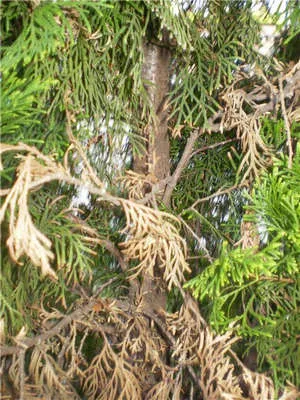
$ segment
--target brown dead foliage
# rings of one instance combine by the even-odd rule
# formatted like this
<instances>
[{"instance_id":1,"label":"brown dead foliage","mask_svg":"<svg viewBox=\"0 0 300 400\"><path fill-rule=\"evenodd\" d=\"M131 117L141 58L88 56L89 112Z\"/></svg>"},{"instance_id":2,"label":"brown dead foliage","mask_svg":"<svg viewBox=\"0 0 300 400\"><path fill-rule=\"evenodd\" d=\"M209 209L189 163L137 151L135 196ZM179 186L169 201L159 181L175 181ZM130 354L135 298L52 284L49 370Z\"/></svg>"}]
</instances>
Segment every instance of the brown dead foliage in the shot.
<instances>
[{"instance_id":1,"label":"brown dead foliage","mask_svg":"<svg viewBox=\"0 0 300 400\"><path fill-rule=\"evenodd\" d=\"M102 202L121 208L126 218L126 225L122 232L125 238L123 242L116 245L97 238L94 230L82 229L87 241L104 245L119 262L124 273L128 272L128 282L134 289L127 298L102 298L101 293L110 282L100 287L96 294L81 298L74 302L66 314L53 310L45 310L41 304L38 310L41 326L35 328L35 336L27 336L25 328L14 338L5 338L2 319L0 323L2 399L66 399L139 400L194 399L217 400L275 400L275 389L272 380L267 376L249 371L238 359L231 347L239 339L230 331L222 335L215 335L202 317L196 302L182 290L181 286L190 270L186 260L187 250L185 241L180 233L180 222L175 216L141 204L144 184L157 184L146 177L140 177L136 174L129 174L124 182L130 199L113 196L105 190L73 136L69 131L73 147L81 157L90 180L84 181L70 175L66 156L64 165L56 163L51 157L46 157L35 148L21 143L16 146L1 144L0 153L15 152L19 160L16 179L13 185L2 190L0 194L4 199L0 213L0 223L7 217L9 225L7 244L11 258L19 265L21 256L27 256L35 266L41 268L42 274L56 278L54 255L51 242L35 225L28 206L30 193L46 183L55 180L72 185L85 187ZM259 135L260 124L258 106L251 97L252 93L246 93L232 86L224 97L225 104L221 124L225 130L237 127L237 134L242 143L244 158L241 168L246 167L244 179L268 165L270 151L262 141ZM183 303L178 312L156 314L139 307L139 286L146 274L155 278L156 269L160 270L162 280L168 289L176 287L182 293ZM297 400L299 392L289 384L279 400ZM245 102L256 111L250 115L245 112ZM89 338L93 338L93 348L87 351Z\"/></svg>"}]
</instances>

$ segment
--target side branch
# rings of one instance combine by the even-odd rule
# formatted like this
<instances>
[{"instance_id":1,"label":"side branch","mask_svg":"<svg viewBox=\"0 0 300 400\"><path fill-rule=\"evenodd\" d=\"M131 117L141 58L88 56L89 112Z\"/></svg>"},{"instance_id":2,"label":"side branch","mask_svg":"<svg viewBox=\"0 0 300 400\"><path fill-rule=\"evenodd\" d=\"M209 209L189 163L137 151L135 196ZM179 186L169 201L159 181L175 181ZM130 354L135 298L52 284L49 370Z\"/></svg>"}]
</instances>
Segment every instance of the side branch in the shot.
<instances>
[{"instance_id":1,"label":"side branch","mask_svg":"<svg viewBox=\"0 0 300 400\"><path fill-rule=\"evenodd\" d=\"M176 168L167 185L163 198L163 202L168 206L170 205L170 200L174 189L181 175L183 170L186 166L190 160L194 145L199 136L203 133L202 129L198 130L194 130L188 140L185 148L181 158Z\"/></svg>"}]
</instances>

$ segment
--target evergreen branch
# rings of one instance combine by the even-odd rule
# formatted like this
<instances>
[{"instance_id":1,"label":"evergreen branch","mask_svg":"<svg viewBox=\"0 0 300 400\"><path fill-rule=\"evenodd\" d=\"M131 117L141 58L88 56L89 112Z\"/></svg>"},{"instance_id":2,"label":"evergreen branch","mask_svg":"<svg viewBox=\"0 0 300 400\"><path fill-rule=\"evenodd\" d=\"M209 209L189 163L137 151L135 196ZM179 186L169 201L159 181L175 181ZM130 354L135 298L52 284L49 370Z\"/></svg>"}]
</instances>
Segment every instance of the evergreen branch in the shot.
<instances>
[{"instance_id":1,"label":"evergreen branch","mask_svg":"<svg viewBox=\"0 0 300 400\"><path fill-rule=\"evenodd\" d=\"M227 140L198 149L193 152L193 148L198 138L206 132L201 128L198 130L194 130L190 136L188 140L180 160L172 176L168 180L166 189L163 197L163 201L167 206L170 205L170 201L171 197L176 185L180 178L184 169L187 165L192 157L197 154L216 147L224 145L228 143L233 142L239 140L236 138ZM220 124L213 123L220 118L220 112L218 112L208 120L208 131L219 131Z\"/></svg>"},{"instance_id":2,"label":"evergreen branch","mask_svg":"<svg viewBox=\"0 0 300 400\"><path fill-rule=\"evenodd\" d=\"M276 277L272 276L261 275L258 277L253 274L251 274L250 272L249 277L255 279L256 281L259 280L264 281L268 281L282 283L295 284L295 280L291 278L285 278L277 276Z\"/></svg>"},{"instance_id":3,"label":"evergreen branch","mask_svg":"<svg viewBox=\"0 0 300 400\"><path fill-rule=\"evenodd\" d=\"M101 188L101 189L92 184L85 182L78 178L73 177L63 172L59 172L57 173L53 173L41 178L36 180L28 185L28 189L31 191L37 189L46 183L53 181L58 181L63 182L68 184L85 188L92 194L99 196L98 201L107 201L111 203L116 205L120 205L121 198L116 197L111 195ZM0 192L0 196L7 195L12 189L6 189Z\"/></svg>"}]
</instances>

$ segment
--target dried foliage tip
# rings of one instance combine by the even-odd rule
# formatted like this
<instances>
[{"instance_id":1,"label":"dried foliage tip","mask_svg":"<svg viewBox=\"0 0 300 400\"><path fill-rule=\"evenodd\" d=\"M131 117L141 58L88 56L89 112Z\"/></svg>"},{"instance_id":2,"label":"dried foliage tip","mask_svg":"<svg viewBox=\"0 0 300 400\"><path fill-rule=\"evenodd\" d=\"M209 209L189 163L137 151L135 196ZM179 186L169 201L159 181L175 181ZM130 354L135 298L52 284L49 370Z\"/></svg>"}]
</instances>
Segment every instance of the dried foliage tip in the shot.
<instances>
[{"instance_id":1,"label":"dried foliage tip","mask_svg":"<svg viewBox=\"0 0 300 400\"><path fill-rule=\"evenodd\" d=\"M185 260L186 256L186 242L180 235L177 229L171 222L179 223L178 219L171 215L133 202L128 200L123 200L122 204L125 212L127 223L123 232L127 234L127 240L120 244L123 249L123 253L128 259L139 260L139 264L135 268L134 278L142 272L147 272L150 276L154 276L154 268L158 265L163 271L163 278L168 284L169 290L173 286L178 286L178 282L182 282L185 280L184 275L185 272L190 272L190 268Z\"/></svg>"}]
</instances>

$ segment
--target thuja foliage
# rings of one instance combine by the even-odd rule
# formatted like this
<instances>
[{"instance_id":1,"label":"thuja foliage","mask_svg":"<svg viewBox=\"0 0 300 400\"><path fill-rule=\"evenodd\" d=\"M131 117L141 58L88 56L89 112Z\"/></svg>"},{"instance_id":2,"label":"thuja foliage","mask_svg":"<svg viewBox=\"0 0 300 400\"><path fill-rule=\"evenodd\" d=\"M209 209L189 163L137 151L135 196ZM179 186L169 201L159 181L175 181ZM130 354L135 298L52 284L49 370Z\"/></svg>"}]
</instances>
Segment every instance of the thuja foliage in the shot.
<instances>
[{"instance_id":1,"label":"thuja foliage","mask_svg":"<svg viewBox=\"0 0 300 400\"><path fill-rule=\"evenodd\" d=\"M194 126L205 123L205 119L214 103L212 92L224 82L231 79L234 68L233 58L246 57L250 51L239 43L249 31L255 39L255 29L251 29L252 20L249 6L242 7L229 3L225 13L229 18L223 20L219 30L198 12L200 16L181 13L177 15L167 2L119 2L93 1L71 2L61 1L24 2L4 1L1 6L2 18L3 58L1 66L3 75L2 96L2 142L16 144L20 141L29 145L34 144L46 154L54 154L57 160L62 160L69 143L65 131L65 102L75 111L78 137L90 155L92 165L98 171L100 178L110 185L117 157L121 160L121 169L126 164L127 156L144 146L143 139L138 134L145 111L149 107L141 75L142 63L142 40L152 35L155 40L159 40L162 29L169 29L176 40L176 61L174 72L176 79L171 94L173 105L174 124L181 124L185 121L193 121ZM68 208L76 191L72 187L64 185L56 188L52 187L42 188L31 200L31 211L35 221L48 237L53 235L57 252L58 267L68 266L60 272L65 273L72 264L74 269L72 275L77 276L74 270L87 271L90 265L89 258L83 262L84 252L76 252L76 234L70 235L69 227L72 222L68 217ZM110 210L95 211L92 200L82 217L89 216L90 222L104 237L115 234L118 229L118 222L111 223L112 214ZM223 49L206 38L206 31L211 31L218 43L225 39L223 23L227 25L234 14L243 20L227 39ZM4 162L5 167L1 173L3 186L14 179L16 160L7 153ZM75 156L70 162L73 173L79 175L81 171ZM211 13L221 15L225 6L221 3L212 7ZM99 261L102 265L112 264L114 260L108 261ZM15 320L10 326L20 327L22 317L17 325ZM183 105L186 99L190 99L187 110ZM224 70L218 68L220 56ZM63 254L65 243L68 249L68 255ZM212 71L218 71L218 80L214 76ZM189 65L194 65L192 75ZM199 28L205 35L199 35ZM128 140L131 148L128 154Z\"/></svg>"},{"instance_id":2,"label":"thuja foliage","mask_svg":"<svg viewBox=\"0 0 300 400\"><path fill-rule=\"evenodd\" d=\"M244 218L245 223L251 224L254 230L251 234L259 236L258 246L243 248L242 243L232 246L225 240L222 245L220 256L198 276L189 282L186 286L192 288L194 295L207 305L210 321L217 330L227 330L230 323L236 322L238 331L244 338L249 348L256 347L258 351L258 361L261 369L271 368L278 380L287 379L299 384L299 347L296 336L300 326L299 313L299 283L300 243L299 239L300 205L299 199L300 175L299 148L291 170L287 166L287 158L275 159L272 171L263 174L253 188Z\"/></svg>"},{"instance_id":3,"label":"thuja foliage","mask_svg":"<svg viewBox=\"0 0 300 400\"><path fill-rule=\"evenodd\" d=\"M299 66L286 66L260 57L255 49L259 44L259 23L253 19L252 1L213 0L205 2L84 0L80 1L5 1L1 2L1 77L2 91L1 114L1 221L0 328L2 389L7 398L88 399L180 399L185 397L205 399L296 399L300 375L297 369L299 320L299 195L299 113L296 88ZM167 109L170 144L170 185L174 183L170 201L164 201L164 188L155 176L130 171L138 155L146 150L145 166L156 161L150 146L156 120L162 109ZM148 91L154 84L144 79L145 70L155 68L145 64L144 50L147 44L170 52L169 88L159 109L154 109ZM298 32L296 4L292 1L287 5L286 16L293 23L279 49L290 44ZM252 372L242 364L246 352L253 347L257 353L258 368ZM188 145L194 136L194 141L188 153Z\"/></svg>"}]
</instances>

